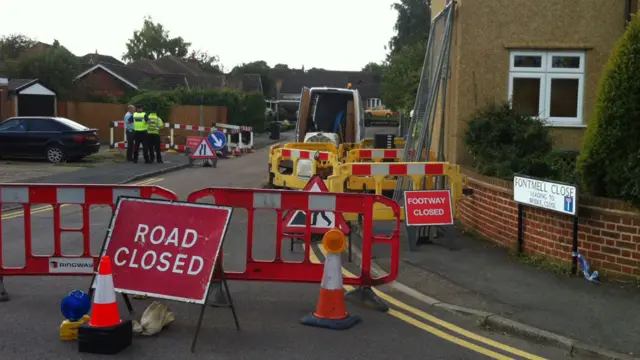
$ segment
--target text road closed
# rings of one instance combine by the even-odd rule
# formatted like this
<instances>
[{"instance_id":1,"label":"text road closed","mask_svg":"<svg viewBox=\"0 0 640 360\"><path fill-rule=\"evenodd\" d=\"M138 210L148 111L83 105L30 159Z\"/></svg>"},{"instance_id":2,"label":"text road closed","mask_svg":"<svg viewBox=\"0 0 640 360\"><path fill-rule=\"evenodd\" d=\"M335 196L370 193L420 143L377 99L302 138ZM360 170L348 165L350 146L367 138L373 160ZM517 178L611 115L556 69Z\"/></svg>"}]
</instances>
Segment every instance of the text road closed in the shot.
<instances>
[{"instance_id":1,"label":"text road closed","mask_svg":"<svg viewBox=\"0 0 640 360\"><path fill-rule=\"evenodd\" d=\"M112 226L111 236L107 239L105 254L110 256L113 268L114 285L117 291L132 293L143 293L155 297L200 303L204 303L216 260L222 244L231 213L231 208L201 204L181 203L171 203L162 201L126 198L120 201Z\"/></svg>"},{"instance_id":2,"label":"text road closed","mask_svg":"<svg viewBox=\"0 0 640 360\"><path fill-rule=\"evenodd\" d=\"M426 190L424 191L409 191L405 192L405 217L408 226L446 225L453 224L453 215L450 190Z\"/></svg>"}]
</instances>

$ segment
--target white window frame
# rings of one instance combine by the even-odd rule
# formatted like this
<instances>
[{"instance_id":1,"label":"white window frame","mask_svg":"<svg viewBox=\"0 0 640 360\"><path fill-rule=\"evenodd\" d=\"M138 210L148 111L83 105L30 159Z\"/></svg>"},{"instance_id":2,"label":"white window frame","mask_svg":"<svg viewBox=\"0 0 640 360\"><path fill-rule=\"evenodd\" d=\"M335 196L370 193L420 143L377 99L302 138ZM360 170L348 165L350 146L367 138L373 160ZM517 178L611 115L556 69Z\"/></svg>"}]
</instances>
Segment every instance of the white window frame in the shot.
<instances>
[{"instance_id":1,"label":"white window frame","mask_svg":"<svg viewBox=\"0 0 640 360\"><path fill-rule=\"evenodd\" d=\"M543 118L548 126L571 127L584 127L583 115L584 101L585 71L585 51L510 51L510 65L508 89L508 95L511 100L513 96L513 82L514 78L533 78L540 79L539 117ZM550 111L552 79L578 79L578 84L577 115L575 118L556 117L551 117ZM566 68L552 68L552 60L554 56L577 57L580 59L580 67L576 69ZM541 58L541 67L537 68L521 67L515 67L515 60L516 56L537 56Z\"/></svg>"}]
</instances>

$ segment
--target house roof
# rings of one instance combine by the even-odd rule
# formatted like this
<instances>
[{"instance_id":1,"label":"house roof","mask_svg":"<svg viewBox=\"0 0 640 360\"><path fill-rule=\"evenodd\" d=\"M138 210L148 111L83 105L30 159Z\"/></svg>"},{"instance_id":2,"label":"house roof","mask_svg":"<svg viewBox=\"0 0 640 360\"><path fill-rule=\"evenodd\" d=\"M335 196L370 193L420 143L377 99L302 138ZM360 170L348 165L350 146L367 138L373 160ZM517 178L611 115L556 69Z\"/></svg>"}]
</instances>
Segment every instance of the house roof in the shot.
<instances>
[{"instance_id":1,"label":"house roof","mask_svg":"<svg viewBox=\"0 0 640 360\"><path fill-rule=\"evenodd\" d=\"M303 72L299 70L286 72L280 71L276 73L272 73L272 76L283 80L282 86L280 90L281 93L299 93L303 87L329 87L346 88L348 83L352 83L353 87L359 90L363 98L380 97L380 80L373 74L367 72L320 70Z\"/></svg>"},{"instance_id":2,"label":"house roof","mask_svg":"<svg viewBox=\"0 0 640 360\"><path fill-rule=\"evenodd\" d=\"M124 66L101 63L103 64L90 65L86 64L84 71L79 74L75 80L77 80L89 74L97 69L102 69L129 86L135 89L145 85L146 80L152 81L154 85L162 89L173 89L180 86L186 86L188 85L185 79L185 76L181 74L160 74L152 73Z\"/></svg>"},{"instance_id":3,"label":"house roof","mask_svg":"<svg viewBox=\"0 0 640 360\"><path fill-rule=\"evenodd\" d=\"M33 84L38 82L38 79L10 79L9 82L8 86L8 90L11 92L17 92Z\"/></svg>"},{"instance_id":4,"label":"house roof","mask_svg":"<svg viewBox=\"0 0 640 360\"><path fill-rule=\"evenodd\" d=\"M10 79L8 83L8 89L10 94L18 94L24 91L26 95L38 95L55 96L55 92L41 84L38 79Z\"/></svg>"},{"instance_id":5,"label":"house roof","mask_svg":"<svg viewBox=\"0 0 640 360\"><path fill-rule=\"evenodd\" d=\"M183 75L187 82L189 87L196 87L206 89L218 89L224 87L224 76L211 74L201 69L196 62L188 61L182 59L174 56L166 56L156 60L142 59L126 65L129 68L154 74L179 74Z\"/></svg>"},{"instance_id":6,"label":"house roof","mask_svg":"<svg viewBox=\"0 0 640 360\"><path fill-rule=\"evenodd\" d=\"M261 78L259 74L245 74L240 76L231 76L227 77L226 82L227 87L233 89L249 93L258 93L263 94L263 89L262 82Z\"/></svg>"},{"instance_id":7,"label":"house roof","mask_svg":"<svg viewBox=\"0 0 640 360\"><path fill-rule=\"evenodd\" d=\"M79 58L84 63L95 65L100 63L117 65L124 66L125 64L112 56L100 54L96 52L94 53L89 53Z\"/></svg>"}]
</instances>

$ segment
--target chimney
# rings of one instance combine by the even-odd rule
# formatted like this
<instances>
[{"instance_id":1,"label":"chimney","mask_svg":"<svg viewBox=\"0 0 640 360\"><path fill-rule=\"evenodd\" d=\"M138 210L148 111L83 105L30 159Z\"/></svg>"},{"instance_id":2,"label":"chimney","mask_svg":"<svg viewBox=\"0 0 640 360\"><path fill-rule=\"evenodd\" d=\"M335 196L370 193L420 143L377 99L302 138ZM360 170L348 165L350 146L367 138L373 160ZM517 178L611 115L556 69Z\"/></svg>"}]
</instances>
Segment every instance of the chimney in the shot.
<instances>
[{"instance_id":1,"label":"chimney","mask_svg":"<svg viewBox=\"0 0 640 360\"><path fill-rule=\"evenodd\" d=\"M8 98L8 80L9 79L0 77L0 121L1 121L9 117L8 112L8 105L9 107Z\"/></svg>"}]
</instances>

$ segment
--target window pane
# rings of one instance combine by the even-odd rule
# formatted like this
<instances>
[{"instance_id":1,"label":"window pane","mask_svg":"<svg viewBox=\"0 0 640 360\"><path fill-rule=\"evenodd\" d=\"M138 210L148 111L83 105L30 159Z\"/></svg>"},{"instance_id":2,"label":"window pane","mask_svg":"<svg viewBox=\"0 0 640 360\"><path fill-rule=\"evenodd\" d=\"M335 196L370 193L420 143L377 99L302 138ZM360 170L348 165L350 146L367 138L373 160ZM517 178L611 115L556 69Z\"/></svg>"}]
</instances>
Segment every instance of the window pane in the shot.
<instances>
[{"instance_id":1,"label":"window pane","mask_svg":"<svg viewBox=\"0 0 640 360\"><path fill-rule=\"evenodd\" d=\"M539 116L541 79L539 78L513 78L513 84L512 105L514 109L524 116Z\"/></svg>"},{"instance_id":2,"label":"window pane","mask_svg":"<svg viewBox=\"0 0 640 360\"><path fill-rule=\"evenodd\" d=\"M541 68L542 64L542 57L540 56L534 56L516 55L518 56L514 56L514 67L527 68Z\"/></svg>"},{"instance_id":3,"label":"window pane","mask_svg":"<svg viewBox=\"0 0 640 360\"><path fill-rule=\"evenodd\" d=\"M60 124L59 124L53 120L37 119L32 119L34 120L29 120L29 130L32 131L45 131L49 132L54 131L61 131L60 128Z\"/></svg>"},{"instance_id":4,"label":"window pane","mask_svg":"<svg viewBox=\"0 0 640 360\"><path fill-rule=\"evenodd\" d=\"M579 79L564 79L552 78L550 88L551 92L550 111L550 117L561 117L576 118L578 113L578 99Z\"/></svg>"},{"instance_id":5,"label":"window pane","mask_svg":"<svg viewBox=\"0 0 640 360\"><path fill-rule=\"evenodd\" d=\"M19 120L9 120L0 124L0 131L9 131L13 132L18 131L24 131L24 127L21 124Z\"/></svg>"},{"instance_id":6,"label":"window pane","mask_svg":"<svg viewBox=\"0 0 640 360\"><path fill-rule=\"evenodd\" d=\"M568 56L552 56L552 67L555 68L562 68L579 69L580 67L580 57Z\"/></svg>"}]
</instances>

